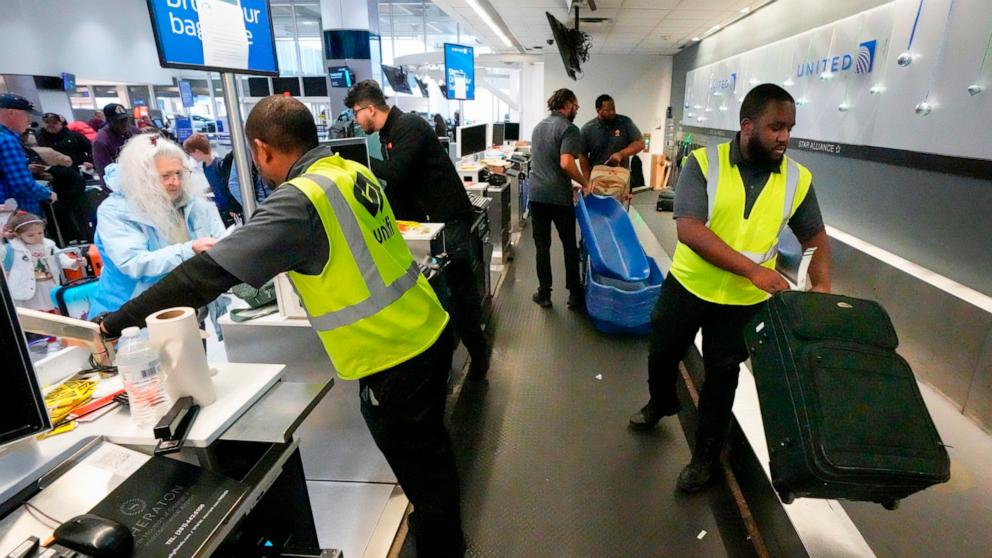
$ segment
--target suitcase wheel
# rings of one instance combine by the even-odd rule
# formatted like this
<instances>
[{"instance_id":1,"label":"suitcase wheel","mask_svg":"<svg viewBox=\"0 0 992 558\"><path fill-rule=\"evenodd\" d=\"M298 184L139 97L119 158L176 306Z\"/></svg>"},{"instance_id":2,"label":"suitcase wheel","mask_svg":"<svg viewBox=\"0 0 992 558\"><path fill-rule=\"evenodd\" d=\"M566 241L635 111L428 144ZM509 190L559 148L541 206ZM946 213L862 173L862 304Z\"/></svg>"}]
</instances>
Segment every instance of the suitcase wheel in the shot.
<instances>
[{"instance_id":1,"label":"suitcase wheel","mask_svg":"<svg viewBox=\"0 0 992 558\"><path fill-rule=\"evenodd\" d=\"M889 500L881 502L881 505L887 510L891 511L896 510L899 506L899 500Z\"/></svg>"},{"instance_id":2,"label":"suitcase wheel","mask_svg":"<svg viewBox=\"0 0 992 558\"><path fill-rule=\"evenodd\" d=\"M787 505L792 503L795 499L795 494L785 486L779 478L773 467L770 472L772 479L772 486L777 493L782 503Z\"/></svg>"},{"instance_id":3,"label":"suitcase wheel","mask_svg":"<svg viewBox=\"0 0 992 558\"><path fill-rule=\"evenodd\" d=\"M793 503L795 499L795 495L792 491L785 489L776 489L779 497L783 504L787 505Z\"/></svg>"}]
</instances>

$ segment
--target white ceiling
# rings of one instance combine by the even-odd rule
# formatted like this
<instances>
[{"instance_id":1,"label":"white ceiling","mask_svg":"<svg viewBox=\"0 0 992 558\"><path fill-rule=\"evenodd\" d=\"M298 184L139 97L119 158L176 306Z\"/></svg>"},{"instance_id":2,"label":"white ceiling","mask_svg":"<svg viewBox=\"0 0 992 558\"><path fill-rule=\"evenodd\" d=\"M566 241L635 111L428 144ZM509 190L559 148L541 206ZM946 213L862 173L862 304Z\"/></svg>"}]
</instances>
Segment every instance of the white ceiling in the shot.
<instances>
[{"instance_id":1,"label":"white ceiling","mask_svg":"<svg viewBox=\"0 0 992 558\"><path fill-rule=\"evenodd\" d=\"M716 25L725 25L742 16L741 10L746 8L752 11L770 0L595 0L598 10L590 11L584 4L580 10L580 17L600 17L609 19L601 23L580 22L579 28L592 36L592 54L675 54L694 37L703 37ZM480 0L483 5L487 1L512 34L511 40L516 40L529 53L556 52L555 47L546 43L553 36L544 12L549 12L569 27L574 27L574 12L566 11L567 0ZM474 35L498 52L516 51L516 48L507 48L478 16L465 0L434 0L435 4L454 18L471 29Z\"/></svg>"}]
</instances>

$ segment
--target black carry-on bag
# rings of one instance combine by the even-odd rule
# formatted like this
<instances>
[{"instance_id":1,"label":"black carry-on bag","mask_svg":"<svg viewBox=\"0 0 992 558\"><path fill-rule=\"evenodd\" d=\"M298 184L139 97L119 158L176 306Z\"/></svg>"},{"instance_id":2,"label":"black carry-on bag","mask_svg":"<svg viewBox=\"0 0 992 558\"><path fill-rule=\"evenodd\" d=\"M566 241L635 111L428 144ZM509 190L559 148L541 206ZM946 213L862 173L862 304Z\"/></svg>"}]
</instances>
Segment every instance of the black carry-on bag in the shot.
<instances>
[{"instance_id":1,"label":"black carry-on bag","mask_svg":"<svg viewBox=\"0 0 992 558\"><path fill-rule=\"evenodd\" d=\"M772 297L745 330L769 450L772 484L784 503L791 503L796 496L877 502L893 510L901 498L950 479L950 461L907 362L895 352L899 339L885 310L876 302L833 294L786 291Z\"/></svg>"}]
</instances>

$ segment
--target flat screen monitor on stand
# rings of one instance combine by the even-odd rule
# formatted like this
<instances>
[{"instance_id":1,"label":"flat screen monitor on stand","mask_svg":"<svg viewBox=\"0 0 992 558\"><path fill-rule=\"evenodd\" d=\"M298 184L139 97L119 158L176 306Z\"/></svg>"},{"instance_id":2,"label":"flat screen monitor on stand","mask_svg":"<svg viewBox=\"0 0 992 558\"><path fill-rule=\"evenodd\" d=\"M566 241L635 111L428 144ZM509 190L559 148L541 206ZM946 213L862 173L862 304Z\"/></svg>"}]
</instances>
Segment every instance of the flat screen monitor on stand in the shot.
<instances>
[{"instance_id":1,"label":"flat screen monitor on stand","mask_svg":"<svg viewBox=\"0 0 992 558\"><path fill-rule=\"evenodd\" d=\"M516 141L520 139L519 128L519 123L505 122L504 125L504 141Z\"/></svg>"},{"instance_id":2,"label":"flat screen monitor on stand","mask_svg":"<svg viewBox=\"0 0 992 558\"><path fill-rule=\"evenodd\" d=\"M456 142L458 146L458 156L461 158L478 153L485 152L487 145L487 124L477 124L469 126L459 126L456 130Z\"/></svg>"},{"instance_id":3,"label":"flat screen monitor on stand","mask_svg":"<svg viewBox=\"0 0 992 558\"><path fill-rule=\"evenodd\" d=\"M0 370L0 374L5 396L4 410L0 415L0 448L50 430L52 425L45 407L43 396L29 354L27 342L19 323L14 305L4 276L0 273L0 337L0 352L3 356L4 363Z\"/></svg>"},{"instance_id":4,"label":"flat screen monitor on stand","mask_svg":"<svg viewBox=\"0 0 992 558\"><path fill-rule=\"evenodd\" d=\"M491 144L498 147L503 145L505 140L505 123L502 122L492 123L492 140Z\"/></svg>"},{"instance_id":5,"label":"flat screen monitor on stand","mask_svg":"<svg viewBox=\"0 0 992 558\"><path fill-rule=\"evenodd\" d=\"M345 159L360 163L365 166L370 168L369 154L366 137L354 137L352 138L343 138L320 141L320 145L325 145L331 147L332 151L338 154Z\"/></svg>"}]
</instances>

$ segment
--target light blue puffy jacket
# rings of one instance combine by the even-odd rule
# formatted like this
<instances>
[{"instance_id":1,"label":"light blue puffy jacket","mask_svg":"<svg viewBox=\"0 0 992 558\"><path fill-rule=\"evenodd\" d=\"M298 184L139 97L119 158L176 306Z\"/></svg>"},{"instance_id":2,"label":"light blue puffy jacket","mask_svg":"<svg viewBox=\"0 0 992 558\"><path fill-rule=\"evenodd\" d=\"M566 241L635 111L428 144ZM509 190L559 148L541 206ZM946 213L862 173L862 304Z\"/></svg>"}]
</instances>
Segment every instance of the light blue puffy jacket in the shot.
<instances>
[{"instance_id":1,"label":"light blue puffy jacket","mask_svg":"<svg viewBox=\"0 0 992 558\"><path fill-rule=\"evenodd\" d=\"M180 244L170 244L159 235L159 231L130 205L122 192L116 191L98 207L95 241L104 265L97 290L90 302L89 316L118 310L122 305L150 287L186 260L194 256L192 245L194 240L204 237L220 238L224 231L224 226L215 205L204 198L195 198L186 202L181 208L187 224L190 241ZM212 309L212 314L221 309Z\"/></svg>"}]
</instances>

